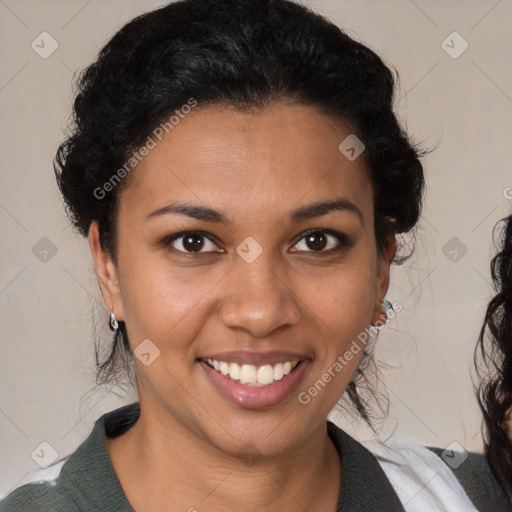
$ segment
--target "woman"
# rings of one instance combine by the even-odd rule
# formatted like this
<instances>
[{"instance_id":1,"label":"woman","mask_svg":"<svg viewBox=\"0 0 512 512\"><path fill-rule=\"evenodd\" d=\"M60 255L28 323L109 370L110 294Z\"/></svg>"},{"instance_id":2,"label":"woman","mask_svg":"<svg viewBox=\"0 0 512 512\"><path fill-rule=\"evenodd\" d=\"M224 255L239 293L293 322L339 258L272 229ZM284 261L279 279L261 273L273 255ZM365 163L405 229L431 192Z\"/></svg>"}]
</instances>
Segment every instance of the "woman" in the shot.
<instances>
[{"instance_id":1,"label":"woman","mask_svg":"<svg viewBox=\"0 0 512 512\"><path fill-rule=\"evenodd\" d=\"M512 423L511 419L512 401L512 240L512 215L501 221L502 229L498 243L499 251L491 263L491 271L496 293L487 308L484 323L481 330L475 356L476 369L481 378L478 390L479 403L483 413L485 428L485 452L491 468L503 483L512 500Z\"/></svg>"},{"instance_id":2,"label":"woman","mask_svg":"<svg viewBox=\"0 0 512 512\"><path fill-rule=\"evenodd\" d=\"M116 375L124 359L134 368L139 401L100 417L88 439L68 459L54 483L21 486L9 495L1 510L204 511L371 511L411 510L400 498L400 482L384 467L386 454L376 457L325 418L346 390L360 415L369 421L370 413L356 386L368 360L370 335L388 319L385 303L390 267L396 253L395 235L413 230L420 213L424 179L419 150L407 139L392 110L394 76L377 55L310 10L285 0L184 0L136 18L117 33L82 76L74 106L74 131L59 149L55 163L56 177L74 227L88 238L100 286L115 336L111 353L100 365L100 379ZM476 510L449 471L445 492L453 490L455 510Z\"/></svg>"}]
</instances>

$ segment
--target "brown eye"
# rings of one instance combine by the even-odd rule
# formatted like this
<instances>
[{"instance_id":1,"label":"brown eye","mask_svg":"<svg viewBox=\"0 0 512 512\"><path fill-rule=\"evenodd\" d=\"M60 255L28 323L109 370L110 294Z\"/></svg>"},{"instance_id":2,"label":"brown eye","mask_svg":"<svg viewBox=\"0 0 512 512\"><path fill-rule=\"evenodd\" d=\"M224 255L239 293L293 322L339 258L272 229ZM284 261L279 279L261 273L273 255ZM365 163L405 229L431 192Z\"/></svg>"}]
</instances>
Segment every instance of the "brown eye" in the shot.
<instances>
[{"instance_id":1,"label":"brown eye","mask_svg":"<svg viewBox=\"0 0 512 512\"><path fill-rule=\"evenodd\" d=\"M328 242L327 238L324 233L320 232L316 232L308 235L305 237L306 245L310 248L314 250L323 250L326 246Z\"/></svg>"},{"instance_id":2,"label":"brown eye","mask_svg":"<svg viewBox=\"0 0 512 512\"><path fill-rule=\"evenodd\" d=\"M315 230L305 234L295 246L296 247L302 246L302 247L293 251L293 252L300 251L308 252L329 253L353 247L354 242L348 238L345 234L330 230Z\"/></svg>"},{"instance_id":3,"label":"brown eye","mask_svg":"<svg viewBox=\"0 0 512 512\"><path fill-rule=\"evenodd\" d=\"M186 253L197 253L222 252L219 250L215 250L216 246L211 239L201 232L186 232L184 233L180 233L167 238L163 242L166 247L170 246L179 252Z\"/></svg>"},{"instance_id":4,"label":"brown eye","mask_svg":"<svg viewBox=\"0 0 512 512\"><path fill-rule=\"evenodd\" d=\"M205 244L204 243L204 239L202 236L192 235L188 235L183 237L182 241L182 245L186 251L196 252L200 252L202 248Z\"/></svg>"}]
</instances>

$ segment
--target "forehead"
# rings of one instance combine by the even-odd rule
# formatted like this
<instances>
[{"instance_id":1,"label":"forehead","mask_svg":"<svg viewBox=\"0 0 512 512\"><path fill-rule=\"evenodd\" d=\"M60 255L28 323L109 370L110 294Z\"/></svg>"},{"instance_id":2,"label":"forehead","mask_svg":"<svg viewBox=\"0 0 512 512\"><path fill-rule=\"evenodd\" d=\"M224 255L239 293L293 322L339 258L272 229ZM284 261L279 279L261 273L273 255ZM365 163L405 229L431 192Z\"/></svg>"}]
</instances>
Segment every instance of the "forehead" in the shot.
<instances>
[{"instance_id":1,"label":"forehead","mask_svg":"<svg viewBox=\"0 0 512 512\"><path fill-rule=\"evenodd\" d=\"M155 145L133 170L121 202L121 211L142 215L177 198L223 207L223 211L235 211L252 215L258 210L260 216L266 213L275 216L303 202L342 196L357 204L361 210L372 210L372 192L365 163L362 157L350 161L339 149L339 145L352 133L350 126L322 113L314 107L278 103L257 112L249 113L235 111L231 108L217 106L197 107L185 116L159 139L153 136Z\"/></svg>"}]
</instances>

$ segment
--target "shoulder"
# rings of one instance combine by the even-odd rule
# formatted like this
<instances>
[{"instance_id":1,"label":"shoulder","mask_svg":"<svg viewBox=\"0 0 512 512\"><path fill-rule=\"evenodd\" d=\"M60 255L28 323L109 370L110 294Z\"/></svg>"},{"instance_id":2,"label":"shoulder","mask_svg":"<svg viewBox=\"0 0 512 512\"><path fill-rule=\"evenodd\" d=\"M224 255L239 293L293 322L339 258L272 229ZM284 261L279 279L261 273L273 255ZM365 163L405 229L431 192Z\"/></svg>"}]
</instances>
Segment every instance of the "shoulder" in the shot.
<instances>
[{"instance_id":1,"label":"shoulder","mask_svg":"<svg viewBox=\"0 0 512 512\"><path fill-rule=\"evenodd\" d=\"M327 426L329 436L340 456L343 472L338 511L356 512L361 510L375 512L394 512L405 511L395 490L380 465L376 457L363 445L332 422L328 421Z\"/></svg>"},{"instance_id":2,"label":"shoulder","mask_svg":"<svg viewBox=\"0 0 512 512\"><path fill-rule=\"evenodd\" d=\"M123 492L112 465L107 447L106 437L118 435L132 426L137 419L140 411L138 403L133 403L105 414L96 421L92 431L88 437L69 457L49 481L38 481L23 485L10 492L0 503L0 512L72 512L86 510L102 510L102 512L116 512L132 510Z\"/></svg>"},{"instance_id":3,"label":"shoulder","mask_svg":"<svg viewBox=\"0 0 512 512\"><path fill-rule=\"evenodd\" d=\"M357 442L339 429L336 429L337 434L343 436L343 447L356 446L360 443L373 455L407 512L422 510L478 512L508 512L512 510L511 503L503 487L491 471L484 456L478 453L458 452L427 447L399 440L390 440L383 442L375 437ZM359 448L354 452L358 459L363 459L365 467L370 465L368 456ZM359 462L352 469L357 469Z\"/></svg>"},{"instance_id":4,"label":"shoulder","mask_svg":"<svg viewBox=\"0 0 512 512\"><path fill-rule=\"evenodd\" d=\"M494 477L483 455L463 451L459 452L448 449L432 448L400 441L384 443L375 443L372 448L385 472L397 491L403 503L408 503L411 510L454 510L480 512L508 512L512 511L510 501L503 487Z\"/></svg>"},{"instance_id":5,"label":"shoulder","mask_svg":"<svg viewBox=\"0 0 512 512\"><path fill-rule=\"evenodd\" d=\"M512 504L503 486L493 473L484 455L479 453L471 452L459 452L451 450L434 447L427 447L435 454L442 459L451 470L477 508L490 512L495 512L508 511L512 510Z\"/></svg>"},{"instance_id":6,"label":"shoulder","mask_svg":"<svg viewBox=\"0 0 512 512\"><path fill-rule=\"evenodd\" d=\"M76 505L71 496L67 495L61 488L53 483L47 482L39 482L26 484L14 490L4 499L0 503L0 512L42 512L51 510L57 512L71 512L80 510Z\"/></svg>"}]
</instances>

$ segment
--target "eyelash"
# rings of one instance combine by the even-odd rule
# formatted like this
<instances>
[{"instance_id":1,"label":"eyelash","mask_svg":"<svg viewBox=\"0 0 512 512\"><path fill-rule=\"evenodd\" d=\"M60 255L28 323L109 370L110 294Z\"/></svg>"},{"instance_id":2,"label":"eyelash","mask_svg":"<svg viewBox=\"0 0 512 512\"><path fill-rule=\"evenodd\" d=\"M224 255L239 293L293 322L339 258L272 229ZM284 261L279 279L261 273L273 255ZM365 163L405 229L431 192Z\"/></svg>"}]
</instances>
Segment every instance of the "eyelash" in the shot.
<instances>
[{"instance_id":1,"label":"eyelash","mask_svg":"<svg viewBox=\"0 0 512 512\"><path fill-rule=\"evenodd\" d=\"M295 252L303 252L315 254L332 254L354 247L354 241L344 234L331 229L313 229L303 233L294 245L296 245L308 236L314 234L325 234L334 237L338 242L338 247L333 249L316 251L312 250L306 251L292 251ZM167 248L175 241L186 237L190 235L195 235L198 237L203 237L215 244L214 237L207 233L199 230L200 231L187 231L174 234L167 237L162 240L162 244ZM176 252L187 255L196 255L205 254L218 253L221 251L208 251L196 252L184 251L176 249Z\"/></svg>"}]
</instances>

